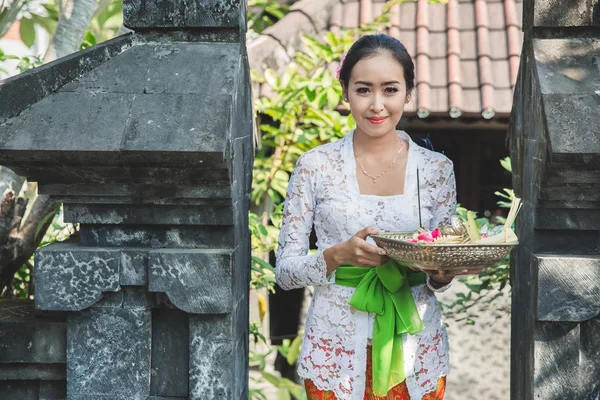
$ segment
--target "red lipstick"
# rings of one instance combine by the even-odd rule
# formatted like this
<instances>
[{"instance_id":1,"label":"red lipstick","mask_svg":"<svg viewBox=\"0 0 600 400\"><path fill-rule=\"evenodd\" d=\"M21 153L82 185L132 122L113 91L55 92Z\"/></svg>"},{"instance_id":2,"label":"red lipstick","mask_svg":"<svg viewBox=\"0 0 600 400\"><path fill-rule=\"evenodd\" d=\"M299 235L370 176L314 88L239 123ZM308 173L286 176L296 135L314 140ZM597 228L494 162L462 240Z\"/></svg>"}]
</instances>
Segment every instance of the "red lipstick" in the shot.
<instances>
[{"instance_id":1,"label":"red lipstick","mask_svg":"<svg viewBox=\"0 0 600 400\"><path fill-rule=\"evenodd\" d=\"M382 116L380 117L373 117L367 118L371 123L376 124L380 124L384 122L387 118L386 116Z\"/></svg>"}]
</instances>

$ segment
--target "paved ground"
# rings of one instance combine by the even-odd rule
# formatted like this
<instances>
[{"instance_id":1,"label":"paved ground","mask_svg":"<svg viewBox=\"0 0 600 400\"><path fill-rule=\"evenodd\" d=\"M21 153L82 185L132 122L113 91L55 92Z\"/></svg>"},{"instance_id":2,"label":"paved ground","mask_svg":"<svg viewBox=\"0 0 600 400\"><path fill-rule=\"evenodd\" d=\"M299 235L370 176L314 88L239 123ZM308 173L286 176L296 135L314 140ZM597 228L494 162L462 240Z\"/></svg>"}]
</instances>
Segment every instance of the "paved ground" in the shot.
<instances>
[{"instance_id":1,"label":"paved ground","mask_svg":"<svg viewBox=\"0 0 600 400\"><path fill-rule=\"evenodd\" d=\"M447 389L445 400L508 400L510 395L510 292L506 287L503 296L495 300L493 306L488 308L481 306L473 308L473 313L479 315L475 320L475 325L467 325L447 319L450 348L451 371L447 381ZM460 283L453 284L452 288L438 297L444 302L450 301L459 292L466 292L466 287Z\"/></svg>"},{"instance_id":2,"label":"paved ground","mask_svg":"<svg viewBox=\"0 0 600 400\"><path fill-rule=\"evenodd\" d=\"M510 291L505 288L505 294L496 300L493 307L478 306L473 309L473 313L478 315L475 325L466 325L461 322L456 322L451 319L447 320L450 345L451 372L448 378L445 400L509 400L510 379L510 314L506 311L510 309ZM466 292L466 287L460 283L455 283L449 291L437 296L442 302L451 302L458 292ZM275 400L279 399L276 388L266 382L258 385L251 381L250 387L260 387L269 400ZM257 313L253 308L256 303L256 296L251 293L251 318L255 318ZM271 365L267 366L267 371L273 373L272 362L275 357L270 357ZM251 376L257 377L257 372L251 371ZM263 326L263 332L268 332L267 326ZM264 321L269 321L267 316Z\"/></svg>"}]
</instances>

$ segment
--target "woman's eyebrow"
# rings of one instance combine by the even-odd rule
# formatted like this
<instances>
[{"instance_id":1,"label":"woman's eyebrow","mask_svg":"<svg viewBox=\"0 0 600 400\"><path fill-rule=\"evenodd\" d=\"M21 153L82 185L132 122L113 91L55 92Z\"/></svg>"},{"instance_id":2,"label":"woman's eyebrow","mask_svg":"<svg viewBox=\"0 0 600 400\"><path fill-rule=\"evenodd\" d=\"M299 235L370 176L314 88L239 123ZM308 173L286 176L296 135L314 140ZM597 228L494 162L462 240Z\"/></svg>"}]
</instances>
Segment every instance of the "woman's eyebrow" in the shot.
<instances>
[{"instance_id":1,"label":"woman's eyebrow","mask_svg":"<svg viewBox=\"0 0 600 400\"><path fill-rule=\"evenodd\" d=\"M357 81L353 83L357 85L362 85L369 86L369 87L373 86L373 83L365 81ZM386 86L394 84L400 84L400 82L398 81L389 81L381 83L381 86Z\"/></svg>"}]
</instances>

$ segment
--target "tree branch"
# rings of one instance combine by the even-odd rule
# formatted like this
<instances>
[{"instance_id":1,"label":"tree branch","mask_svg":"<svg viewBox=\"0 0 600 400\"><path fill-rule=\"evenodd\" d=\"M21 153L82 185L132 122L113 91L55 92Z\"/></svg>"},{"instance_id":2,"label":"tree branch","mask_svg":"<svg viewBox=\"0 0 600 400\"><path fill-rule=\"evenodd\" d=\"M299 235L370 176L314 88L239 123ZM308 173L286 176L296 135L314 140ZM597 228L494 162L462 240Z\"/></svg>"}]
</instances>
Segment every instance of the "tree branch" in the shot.
<instances>
[{"instance_id":1,"label":"tree branch","mask_svg":"<svg viewBox=\"0 0 600 400\"><path fill-rule=\"evenodd\" d=\"M96 11L98 0L67 0L64 4L55 32L43 60L46 63L70 54L78 50L80 46L89 24Z\"/></svg>"}]
</instances>

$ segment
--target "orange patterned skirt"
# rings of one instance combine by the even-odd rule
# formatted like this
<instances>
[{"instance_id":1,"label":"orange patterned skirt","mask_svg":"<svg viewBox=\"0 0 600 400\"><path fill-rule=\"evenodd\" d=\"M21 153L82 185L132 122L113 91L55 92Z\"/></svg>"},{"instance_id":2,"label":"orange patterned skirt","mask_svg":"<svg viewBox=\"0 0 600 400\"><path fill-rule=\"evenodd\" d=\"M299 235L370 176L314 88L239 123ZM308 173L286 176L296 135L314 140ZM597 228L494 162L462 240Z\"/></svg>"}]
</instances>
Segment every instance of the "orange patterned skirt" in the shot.
<instances>
[{"instance_id":1,"label":"orange patterned skirt","mask_svg":"<svg viewBox=\"0 0 600 400\"><path fill-rule=\"evenodd\" d=\"M377 396L373 394L372 383L371 347L372 346L367 346L367 353L366 390L365 388L364 400L411 400L409 394L408 389L405 382L400 383L392 388L385 397ZM319 390L311 380L305 380L304 383L308 400L336 400L335 394L331 391L327 391ZM436 391L426 394L421 400L443 400L445 392L446 377L439 378Z\"/></svg>"}]
</instances>

